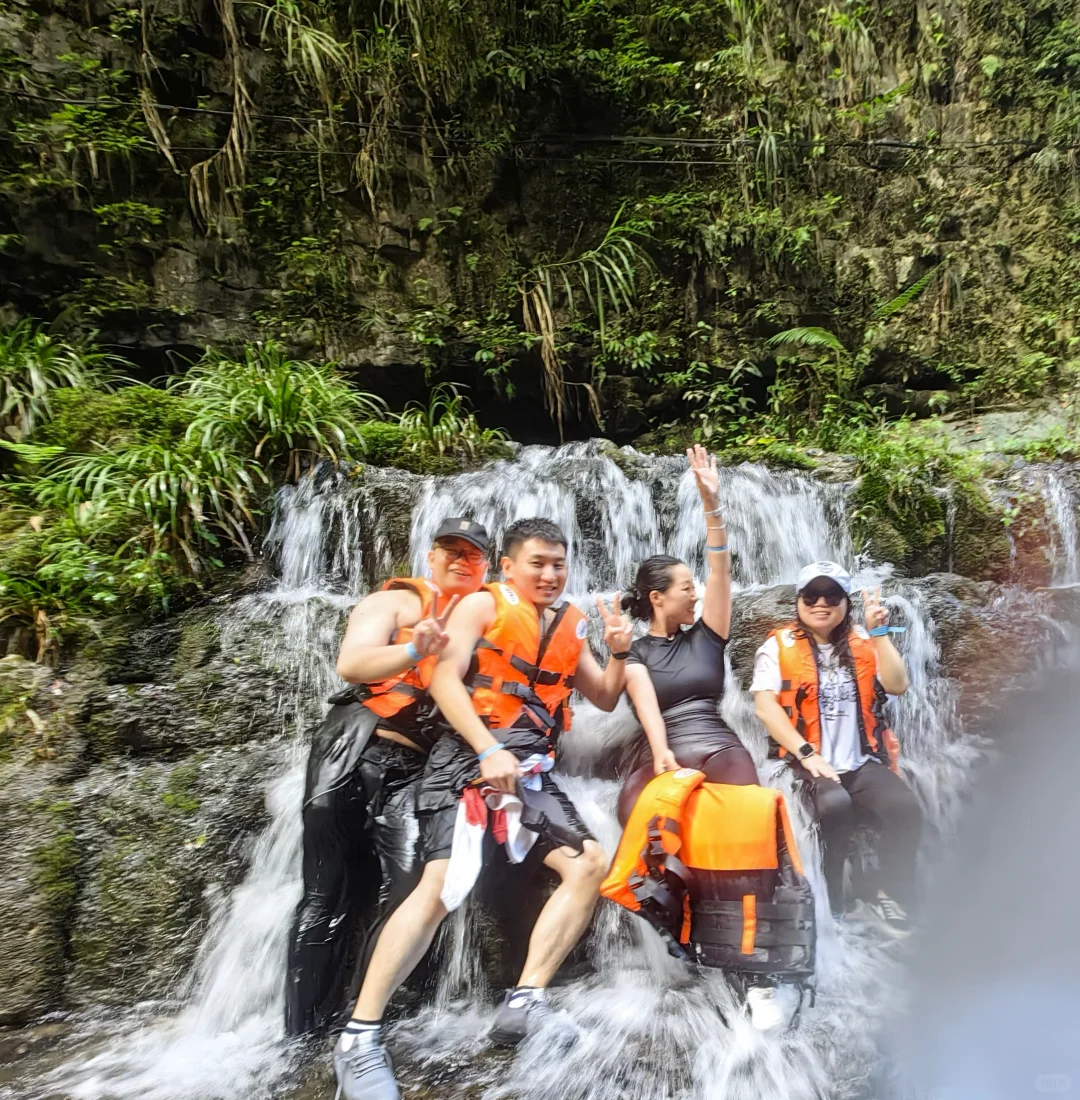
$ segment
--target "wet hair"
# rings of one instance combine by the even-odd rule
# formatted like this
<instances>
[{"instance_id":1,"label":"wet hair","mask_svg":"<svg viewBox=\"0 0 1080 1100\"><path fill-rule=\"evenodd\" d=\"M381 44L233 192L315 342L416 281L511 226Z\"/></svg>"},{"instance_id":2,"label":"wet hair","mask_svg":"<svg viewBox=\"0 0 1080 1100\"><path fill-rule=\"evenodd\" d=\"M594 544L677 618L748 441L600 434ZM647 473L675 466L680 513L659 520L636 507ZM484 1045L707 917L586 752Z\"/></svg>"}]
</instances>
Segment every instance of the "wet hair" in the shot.
<instances>
[{"instance_id":1,"label":"wet hair","mask_svg":"<svg viewBox=\"0 0 1080 1100\"><path fill-rule=\"evenodd\" d=\"M549 544L562 546L564 549L569 548L567 538L559 526L551 520L544 518L527 518L516 521L508 527L504 535L502 556L514 558L524 543L532 539L539 539Z\"/></svg>"},{"instance_id":2,"label":"wet hair","mask_svg":"<svg viewBox=\"0 0 1080 1100\"><path fill-rule=\"evenodd\" d=\"M637 571L633 586L628 595L627 609L632 617L642 620L652 620L653 610L650 599L650 593L654 591L666 591L672 582L672 571L674 567L684 564L679 558L668 555L655 555L642 562Z\"/></svg>"}]
</instances>

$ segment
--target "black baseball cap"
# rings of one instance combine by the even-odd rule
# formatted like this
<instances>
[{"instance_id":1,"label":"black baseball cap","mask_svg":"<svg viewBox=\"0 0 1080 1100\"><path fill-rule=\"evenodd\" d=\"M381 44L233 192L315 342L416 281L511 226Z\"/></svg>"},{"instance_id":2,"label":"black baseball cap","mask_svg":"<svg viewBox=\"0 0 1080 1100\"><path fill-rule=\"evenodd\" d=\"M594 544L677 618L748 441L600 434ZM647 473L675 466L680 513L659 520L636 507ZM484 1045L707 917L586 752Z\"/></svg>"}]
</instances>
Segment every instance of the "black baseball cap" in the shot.
<instances>
[{"instance_id":1,"label":"black baseball cap","mask_svg":"<svg viewBox=\"0 0 1080 1100\"><path fill-rule=\"evenodd\" d=\"M433 538L433 543L444 539L457 538L467 541L489 556L491 552L491 540L485 528L481 525L469 519L461 517L451 517L444 520L440 525Z\"/></svg>"}]
</instances>

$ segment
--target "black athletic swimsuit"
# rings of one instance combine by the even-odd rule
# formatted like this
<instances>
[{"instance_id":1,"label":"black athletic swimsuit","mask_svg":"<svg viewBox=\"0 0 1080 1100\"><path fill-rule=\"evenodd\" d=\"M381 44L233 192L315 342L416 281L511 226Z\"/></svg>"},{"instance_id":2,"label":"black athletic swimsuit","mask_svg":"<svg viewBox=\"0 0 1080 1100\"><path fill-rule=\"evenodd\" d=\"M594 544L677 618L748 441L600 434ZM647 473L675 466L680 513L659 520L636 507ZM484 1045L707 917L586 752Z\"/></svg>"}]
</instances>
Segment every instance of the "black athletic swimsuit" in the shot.
<instances>
[{"instance_id":1,"label":"black athletic swimsuit","mask_svg":"<svg viewBox=\"0 0 1080 1100\"><path fill-rule=\"evenodd\" d=\"M699 619L692 627L668 638L647 635L633 642L627 663L642 664L648 669L665 725L668 745L681 766L704 771L708 782L742 785L757 784L758 778L752 758L735 734L721 719L718 710L724 687L726 641ZM643 788L653 776L652 750L643 734L631 774L619 799L619 819L624 822Z\"/></svg>"}]
</instances>

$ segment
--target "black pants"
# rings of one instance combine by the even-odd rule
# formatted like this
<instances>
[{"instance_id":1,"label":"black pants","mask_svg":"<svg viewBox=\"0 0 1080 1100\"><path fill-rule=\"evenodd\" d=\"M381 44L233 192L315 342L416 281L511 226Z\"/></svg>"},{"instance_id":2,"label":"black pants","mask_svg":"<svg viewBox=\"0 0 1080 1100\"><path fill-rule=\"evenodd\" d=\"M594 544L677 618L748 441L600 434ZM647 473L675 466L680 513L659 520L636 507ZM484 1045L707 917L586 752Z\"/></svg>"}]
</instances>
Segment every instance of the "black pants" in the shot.
<instances>
[{"instance_id":1,"label":"black pants","mask_svg":"<svg viewBox=\"0 0 1080 1100\"><path fill-rule=\"evenodd\" d=\"M704 772L706 782L736 785L753 785L759 782L756 768L752 758L737 736L718 716L716 701L694 700L672 707L663 713L668 743L680 766ZM618 806L619 822L625 824L641 792L654 776L651 749L647 742L639 751L631 773L620 794Z\"/></svg>"},{"instance_id":2,"label":"black pants","mask_svg":"<svg viewBox=\"0 0 1080 1100\"><path fill-rule=\"evenodd\" d=\"M303 895L297 907L290 936L286 996L286 1030L293 1036L329 1027L355 991L381 924L417 883L421 869L416 857L415 793L426 761L425 755L372 733L377 718L358 702L334 705L313 741L308 761L303 810Z\"/></svg>"},{"instance_id":3,"label":"black pants","mask_svg":"<svg viewBox=\"0 0 1080 1100\"><path fill-rule=\"evenodd\" d=\"M901 778L874 758L857 769L840 775L840 783L812 776L800 763L792 761L790 765L797 778L802 780L820 825L824 870L831 906L835 913L842 912L844 867L855 828L866 824L878 834L876 851L879 867L874 886L907 907L914 905L916 892L915 873L922 818L920 807L914 793Z\"/></svg>"}]
</instances>

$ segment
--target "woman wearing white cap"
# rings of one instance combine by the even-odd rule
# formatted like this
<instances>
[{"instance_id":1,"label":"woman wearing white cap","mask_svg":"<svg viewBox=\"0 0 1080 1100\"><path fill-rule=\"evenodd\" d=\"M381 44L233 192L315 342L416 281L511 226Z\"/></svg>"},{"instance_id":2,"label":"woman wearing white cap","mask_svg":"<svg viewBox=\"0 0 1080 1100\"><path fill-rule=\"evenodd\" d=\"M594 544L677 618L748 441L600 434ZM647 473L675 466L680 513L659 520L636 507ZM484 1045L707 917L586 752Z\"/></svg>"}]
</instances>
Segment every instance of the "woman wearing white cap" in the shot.
<instances>
[{"instance_id":1,"label":"woman wearing white cap","mask_svg":"<svg viewBox=\"0 0 1080 1100\"><path fill-rule=\"evenodd\" d=\"M804 567L796 582L797 620L788 627L774 631L757 651L752 684L756 713L798 777L806 783L820 824L826 882L834 914L843 911L843 871L855 825L870 824L879 835L877 850L879 873L877 894L859 906L859 915L896 939L909 932L906 910L914 901L916 856L922 817L915 795L896 771L897 743L884 718L885 694L902 695L909 687L904 661L889 639L888 612L880 602L880 589L863 592L865 630L852 624L851 575L835 562L820 561Z\"/></svg>"}]
</instances>

